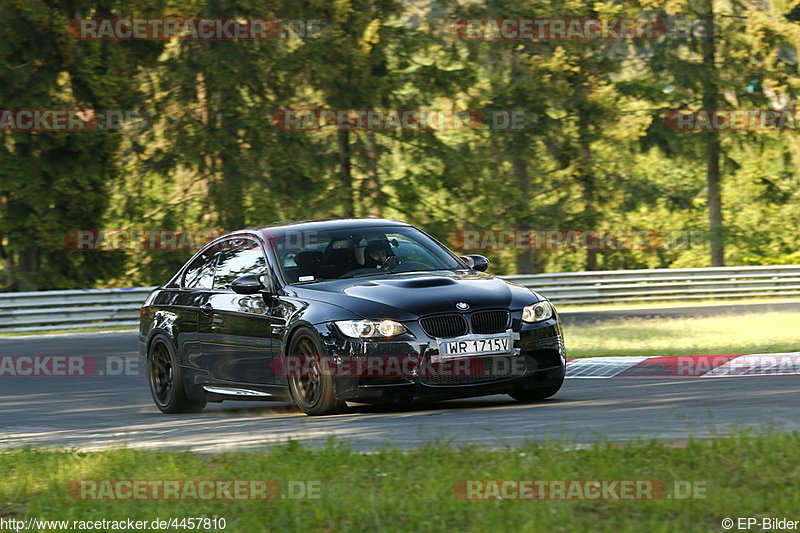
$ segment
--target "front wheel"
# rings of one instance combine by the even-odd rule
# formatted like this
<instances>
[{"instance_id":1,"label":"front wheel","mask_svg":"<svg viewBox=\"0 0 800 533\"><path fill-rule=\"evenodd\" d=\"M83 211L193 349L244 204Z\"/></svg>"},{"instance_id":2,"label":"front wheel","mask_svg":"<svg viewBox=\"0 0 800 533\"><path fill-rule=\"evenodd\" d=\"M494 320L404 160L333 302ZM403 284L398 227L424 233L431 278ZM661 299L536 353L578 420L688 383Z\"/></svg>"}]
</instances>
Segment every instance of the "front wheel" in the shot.
<instances>
[{"instance_id":1,"label":"front wheel","mask_svg":"<svg viewBox=\"0 0 800 533\"><path fill-rule=\"evenodd\" d=\"M546 387L511 393L509 395L514 399L521 402L533 402L543 400L556 394L561 388L563 384L563 377L559 382L554 385Z\"/></svg>"},{"instance_id":2,"label":"front wheel","mask_svg":"<svg viewBox=\"0 0 800 533\"><path fill-rule=\"evenodd\" d=\"M151 392L156 405L161 412L172 414L176 413L199 412L205 407L206 401L192 399L187 396L183 385L179 363L170 341L162 336L157 336L150 345L147 358L148 374Z\"/></svg>"},{"instance_id":3,"label":"front wheel","mask_svg":"<svg viewBox=\"0 0 800 533\"><path fill-rule=\"evenodd\" d=\"M326 415L342 412L346 406L345 402L336 397L334 384L323 354L323 349L313 333L304 330L297 333L290 344L289 351L289 357L295 359L296 365L292 365L293 369L289 378L289 383L292 397L299 408L309 415Z\"/></svg>"}]
</instances>

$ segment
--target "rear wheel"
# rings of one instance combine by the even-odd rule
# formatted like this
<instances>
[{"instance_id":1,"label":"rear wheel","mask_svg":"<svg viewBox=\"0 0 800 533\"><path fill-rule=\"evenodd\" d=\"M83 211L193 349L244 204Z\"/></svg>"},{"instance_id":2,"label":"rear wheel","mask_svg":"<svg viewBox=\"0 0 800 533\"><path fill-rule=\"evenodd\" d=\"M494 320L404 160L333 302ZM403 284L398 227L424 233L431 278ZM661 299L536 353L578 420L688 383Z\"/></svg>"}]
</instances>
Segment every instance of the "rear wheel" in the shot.
<instances>
[{"instance_id":1,"label":"rear wheel","mask_svg":"<svg viewBox=\"0 0 800 533\"><path fill-rule=\"evenodd\" d=\"M326 371L326 360L320 343L310 331L300 330L293 338L289 348L289 356L293 358L297 364L292 365L293 370L289 378L290 389L295 402L307 415L324 415L342 412L346 406L345 402L336 397L334 384L330 372Z\"/></svg>"},{"instance_id":2,"label":"rear wheel","mask_svg":"<svg viewBox=\"0 0 800 533\"><path fill-rule=\"evenodd\" d=\"M152 395L157 408L164 413L175 413L198 412L202 410L207 403L203 400L190 399L186 394L181 377L180 367L174 350L168 340L160 336L152 342L148 351L147 363L148 367L148 376Z\"/></svg>"}]
</instances>

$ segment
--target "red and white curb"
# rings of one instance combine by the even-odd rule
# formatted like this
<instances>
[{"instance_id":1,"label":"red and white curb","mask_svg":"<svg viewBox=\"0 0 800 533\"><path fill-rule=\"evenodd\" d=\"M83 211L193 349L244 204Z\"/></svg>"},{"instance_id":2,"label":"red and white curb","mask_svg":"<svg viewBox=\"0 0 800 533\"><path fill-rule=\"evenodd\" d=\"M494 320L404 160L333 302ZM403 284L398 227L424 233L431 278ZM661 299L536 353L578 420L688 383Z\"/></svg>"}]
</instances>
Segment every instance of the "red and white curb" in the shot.
<instances>
[{"instance_id":1,"label":"red and white curb","mask_svg":"<svg viewBox=\"0 0 800 533\"><path fill-rule=\"evenodd\" d=\"M787 353L730 355L653 356L649 357L601 357L568 359L566 378L621 378L625 377L648 378L705 377L768 376L793 376L800 375L800 352Z\"/></svg>"}]
</instances>

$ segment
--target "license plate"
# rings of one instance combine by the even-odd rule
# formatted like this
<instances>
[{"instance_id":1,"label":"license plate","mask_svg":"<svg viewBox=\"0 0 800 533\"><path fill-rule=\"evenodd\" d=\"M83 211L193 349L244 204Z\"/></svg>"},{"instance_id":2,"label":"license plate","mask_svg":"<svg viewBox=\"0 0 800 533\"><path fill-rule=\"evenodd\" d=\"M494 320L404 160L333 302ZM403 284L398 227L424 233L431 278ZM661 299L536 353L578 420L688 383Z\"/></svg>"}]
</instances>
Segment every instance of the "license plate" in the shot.
<instances>
[{"instance_id":1,"label":"license plate","mask_svg":"<svg viewBox=\"0 0 800 533\"><path fill-rule=\"evenodd\" d=\"M440 354L444 356L465 355L477 355L495 353L506 353L510 351L511 347L510 338L507 334L503 336L468 339L462 339L450 341L440 341Z\"/></svg>"}]
</instances>

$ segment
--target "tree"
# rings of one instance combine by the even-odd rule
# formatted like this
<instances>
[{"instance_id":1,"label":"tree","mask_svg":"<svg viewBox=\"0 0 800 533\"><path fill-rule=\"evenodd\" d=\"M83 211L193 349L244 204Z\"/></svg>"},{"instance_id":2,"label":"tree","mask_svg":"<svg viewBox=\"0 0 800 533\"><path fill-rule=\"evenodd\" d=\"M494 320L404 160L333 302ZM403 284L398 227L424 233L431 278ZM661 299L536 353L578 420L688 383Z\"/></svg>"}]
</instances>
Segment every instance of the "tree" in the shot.
<instances>
[{"instance_id":1,"label":"tree","mask_svg":"<svg viewBox=\"0 0 800 533\"><path fill-rule=\"evenodd\" d=\"M4 129L0 146L0 251L8 287L13 290L55 288L90 285L117 267L124 258L118 255L112 258L65 250L65 237L70 229L97 227L108 205L108 184L118 172L117 157L123 132L99 131L19 131ZM117 2L112 0L76 3L70 10L60 2L41 0L9 0L0 4L0 101L6 109L135 110L137 106L136 79L140 68L154 60L162 46L156 42L104 41L78 41L69 34L68 23L71 18L112 16L121 8L145 15L159 13L159 2Z\"/></svg>"},{"instance_id":2,"label":"tree","mask_svg":"<svg viewBox=\"0 0 800 533\"><path fill-rule=\"evenodd\" d=\"M779 50L789 42L797 42L797 32L785 18L780 1L768 3L742 1L722 2L711 0L693 1L673 0L665 4L642 2L644 7L663 9L663 13L679 21L678 33L652 44L649 62L662 91L656 102L665 108L715 111L721 108L766 108L775 106L776 89L793 99L795 90L796 64L793 72L781 61ZM725 265L726 234L731 230L724 225L724 208L722 192L726 161L731 169L730 149L739 142L740 134L714 130L698 132L669 132L655 126L650 132L656 143L672 152L689 157L701 157L705 160L706 202L708 220L710 263L713 267ZM703 139L700 145L695 142L697 135Z\"/></svg>"}]
</instances>

